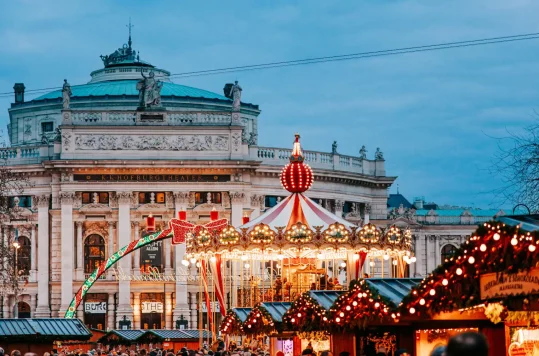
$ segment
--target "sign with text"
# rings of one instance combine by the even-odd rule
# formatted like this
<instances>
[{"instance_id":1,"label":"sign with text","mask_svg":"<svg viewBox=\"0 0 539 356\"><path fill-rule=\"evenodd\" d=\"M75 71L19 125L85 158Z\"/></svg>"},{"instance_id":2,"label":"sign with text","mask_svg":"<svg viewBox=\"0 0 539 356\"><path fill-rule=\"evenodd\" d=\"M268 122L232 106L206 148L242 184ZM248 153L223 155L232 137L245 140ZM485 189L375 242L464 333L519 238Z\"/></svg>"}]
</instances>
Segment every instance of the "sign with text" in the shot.
<instances>
[{"instance_id":1,"label":"sign with text","mask_svg":"<svg viewBox=\"0 0 539 356\"><path fill-rule=\"evenodd\" d=\"M73 177L74 181L83 182L141 182L230 182L230 175L207 175L185 174L87 174L89 175L81 174L74 174Z\"/></svg>"},{"instance_id":2,"label":"sign with text","mask_svg":"<svg viewBox=\"0 0 539 356\"><path fill-rule=\"evenodd\" d=\"M155 241L141 248L140 256L141 260L141 265L147 269L153 267L161 267L162 263L162 241Z\"/></svg>"},{"instance_id":3,"label":"sign with text","mask_svg":"<svg viewBox=\"0 0 539 356\"><path fill-rule=\"evenodd\" d=\"M159 302L142 302L141 305L142 303L141 313L163 313L164 308L163 307L163 303Z\"/></svg>"},{"instance_id":4,"label":"sign with text","mask_svg":"<svg viewBox=\"0 0 539 356\"><path fill-rule=\"evenodd\" d=\"M511 295L524 294L539 294L539 269L532 269L528 272L523 272L514 274L488 273L480 276L480 293L481 299L489 299L502 297Z\"/></svg>"},{"instance_id":5,"label":"sign with text","mask_svg":"<svg viewBox=\"0 0 539 356\"><path fill-rule=\"evenodd\" d=\"M84 305L84 311L85 313L94 314L102 314L107 312L107 302L85 302Z\"/></svg>"}]
</instances>

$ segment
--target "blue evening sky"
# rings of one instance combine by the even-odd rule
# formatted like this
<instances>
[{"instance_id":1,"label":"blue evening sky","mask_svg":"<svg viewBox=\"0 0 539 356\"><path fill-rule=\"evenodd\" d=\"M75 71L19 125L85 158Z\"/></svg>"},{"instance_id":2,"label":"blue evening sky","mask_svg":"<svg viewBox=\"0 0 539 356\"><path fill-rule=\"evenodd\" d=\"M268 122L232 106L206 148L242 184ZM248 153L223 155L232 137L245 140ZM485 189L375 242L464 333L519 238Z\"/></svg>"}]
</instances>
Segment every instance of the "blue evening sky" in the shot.
<instances>
[{"instance_id":1,"label":"blue evening sky","mask_svg":"<svg viewBox=\"0 0 539 356\"><path fill-rule=\"evenodd\" d=\"M261 105L259 144L265 146L290 147L295 131L301 132L304 149L330 151L333 139L338 141L338 149L342 154L357 155L362 144L366 145L371 158L378 146L385 153L387 174L398 177L400 192L410 199L419 194L436 203L483 207L500 207L492 192L503 183L487 171L497 150L496 137L505 136L507 130L518 130L534 122L533 112L539 97L539 39L520 42L258 71L175 79L178 83L222 93L224 83L237 79L243 87L243 100ZM110 53L127 41L127 23L130 16L133 23L133 47L140 51L142 59L174 73L259 63L527 33L539 32L539 2L528 0L422 1L191 1L2 1L0 15L0 92L10 92L15 82L24 82L28 89L60 86L65 77L72 85L88 82L90 71L103 67L98 55ZM0 97L0 126L5 127L8 121L7 109L13 98Z\"/></svg>"}]
</instances>

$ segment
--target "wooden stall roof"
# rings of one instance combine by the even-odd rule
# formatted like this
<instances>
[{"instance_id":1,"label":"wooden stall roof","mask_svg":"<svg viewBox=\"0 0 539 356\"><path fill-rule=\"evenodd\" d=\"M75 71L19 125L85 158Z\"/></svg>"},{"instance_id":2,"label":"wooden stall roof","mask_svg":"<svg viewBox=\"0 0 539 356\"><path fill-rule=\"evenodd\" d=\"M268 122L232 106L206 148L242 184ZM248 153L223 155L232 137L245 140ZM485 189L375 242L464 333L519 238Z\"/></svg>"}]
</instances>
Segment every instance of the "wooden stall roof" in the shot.
<instances>
[{"instance_id":1,"label":"wooden stall roof","mask_svg":"<svg viewBox=\"0 0 539 356\"><path fill-rule=\"evenodd\" d=\"M365 280L368 286L372 290L377 290L379 294L383 297L388 299L396 305L394 306L398 306L406 295L408 295L413 287L419 284L423 280L420 278L370 278Z\"/></svg>"},{"instance_id":2,"label":"wooden stall roof","mask_svg":"<svg viewBox=\"0 0 539 356\"><path fill-rule=\"evenodd\" d=\"M253 308L233 308L232 310L236 315L241 322L244 323L247 318L252 309Z\"/></svg>"},{"instance_id":3,"label":"wooden stall roof","mask_svg":"<svg viewBox=\"0 0 539 356\"><path fill-rule=\"evenodd\" d=\"M79 319L49 318L41 319L0 319L0 341L16 341L21 340L25 341L34 340L37 342L48 342L58 340L88 340L93 335Z\"/></svg>"},{"instance_id":4,"label":"wooden stall roof","mask_svg":"<svg viewBox=\"0 0 539 356\"><path fill-rule=\"evenodd\" d=\"M269 313L272 318L274 322L278 322L278 323L282 322L282 317L291 306L292 303L286 302L264 302L259 305L262 307Z\"/></svg>"},{"instance_id":5,"label":"wooden stall roof","mask_svg":"<svg viewBox=\"0 0 539 356\"><path fill-rule=\"evenodd\" d=\"M342 291L323 290L325 291L309 291L309 296L317 302L320 306L326 310L326 311L330 309L339 296L343 294L343 291Z\"/></svg>"}]
</instances>

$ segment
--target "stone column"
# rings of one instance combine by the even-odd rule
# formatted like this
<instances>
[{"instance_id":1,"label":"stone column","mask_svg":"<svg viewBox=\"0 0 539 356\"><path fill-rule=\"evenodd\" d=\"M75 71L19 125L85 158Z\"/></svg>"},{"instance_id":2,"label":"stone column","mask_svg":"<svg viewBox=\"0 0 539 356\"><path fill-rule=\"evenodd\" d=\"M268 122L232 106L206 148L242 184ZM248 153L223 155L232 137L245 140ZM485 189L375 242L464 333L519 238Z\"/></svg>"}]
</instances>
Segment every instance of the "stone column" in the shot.
<instances>
[{"instance_id":1,"label":"stone column","mask_svg":"<svg viewBox=\"0 0 539 356\"><path fill-rule=\"evenodd\" d=\"M140 249L138 249L134 251L134 262L133 271L134 275L140 275ZM140 222L138 221L132 221L132 226L134 230L134 240L138 240L140 237L139 229L140 227Z\"/></svg>"},{"instance_id":2,"label":"stone column","mask_svg":"<svg viewBox=\"0 0 539 356\"><path fill-rule=\"evenodd\" d=\"M118 249L119 249L127 245L131 242L131 233L130 210L131 198L132 194L129 192L117 192L118 202ZM133 321L133 310L131 306L131 302L130 281L119 281L119 292L117 312L116 315L118 319L123 318L125 315L129 320ZM131 269L131 258L128 256L123 258L118 262L121 269L125 272L129 272Z\"/></svg>"},{"instance_id":3,"label":"stone column","mask_svg":"<svg viewBox=\"0 0 539 356\"><path fill-rule=\"evenodd\" d=\"M190 309L190 320L189 329L198 329L198 314L196 293L190 293L191 308Z\"/></svg>"},{"instance_id":4,"label":"stone column","mask_svg":"<svg viewBox=\"0 0 539 356\"><path fill-rule=\"evenodd\" d=\"M37 265L37 250L36 235L35 231L36 227L35 225L31 225L31 260L30 277L30 281L35 282L37 278L36 263ZM33 310L35 313L35 308ZM34 305L31 307L35 307Z\"/></svg>"},{"instance_id":5,"label":"stone column","mask_svg":"<svg viewBox=\"0 0 539 356\"><path fill-rule=\"evenodd\" d=\"M108 330L115 329L115 322L114 318L115 312L114 297L114 293L109 293L108 297L107 312L107 328Z\"/></svg>"},{"instance_id":6,"label":"stone column","mask_svg":"<svg viewBox=\"0 0 539 356\"><path fill-rule=\"evenodd\" d=\"M69 305L73 297L73 259L68 257L73 255L73 243L74 239L73 232L73 203L75 195L74 192L60 192L59 196L61 205L61 255L65 257L61 259L61 303L59 315L63 316Z\"/></svg>"},{"instance_id":7,"label":"stone column","mask_svg":"<svg viewBox=\"0 0 539 356\"><path fill-rule=\"evenodd\" d=\"M243 192L230 192L231 204L231 224L236 227L242 225L243 210L243 206L245 195Z\"/></svg>"},{"instance_id":8,"label":"stone column","mask_svg":"<svg viewBox=\"0 0 539 356\"><path fill-rule=\"evenodd\" d=\"M76 247L77 252L76 267L75 274L76 272L76 279L80 281L84 281L84 269L83 264L84 266L83 259L84 259L83 252L83 243L82 230L83 222L81 221L77 221L76 223L77 233L76 242L77 246Z\"/></svg>"},{"instance_id":9,"label":"stone column","mask_svg":"<svg viewBox=\"0 0 539 356\"><path fill-rule=\"evenodd\" d=\"M49 268L50 264L49 241L49 207L50 195L35 196L35 204L38 210L38 239L37 243L38 247L38 254L37 258L38 262L37 276L38 292L38 302L35 314L35 318L50 318L51 312L49 302Z\"/></svg>"},{"instance_id":10,"label":"stone column","mask_svg":"<svg viewBox=\"0 0 539 356\"><path fill-rule=\"evenodd\" d=\"M136 329L141 329L141 308L140 293L138 292L134 292L133 295L133 314L134 312L133 319L134 319L133 324L133 328Z\"/></svg>"},{"instance_id":11,"label":"stone column","mask_svg":"<svg viewBox=\"0 0 539 356\"><path fill-rule=\"evenodd\" d=\"M171 328L172 330L172 293L170 292L166 292L165 295L165 303L166 307L164 311L165 319L165 328L170 330Z\"/></svg>"},{"instance_id":12,"label":"stone column","mask_svg":"<svg viewBox=\"0 0 539 356\"><path fill-rule=\"evenodd\" d=\"M342 218L343 214L344 201L342 200L335 200L335 215L340 218Z\"/></svg>"},{"instance_id":13,"label":"stone column","mask_svg":"<svg viewBox=\"0 0 539 356\"><path fill-rule=\"evenodd\" d=\"M172 267L171 266L171 240L165 240L164 242L163 240L164 248L164 257L165 263L164 270L165 274L170 275L173 271Z\"/></svg>"},{"instance_id":14,"label":"stone column","mask_svg":"<svg viewBox=\"0 0 539 356\"><path fill-rule=\"evenodd\" d=\"M182 314L187 320L189 316L189 304L187 293L187 284L188 272L187 267L183 266L181 262L183 259L185 254L186 248L185 244L178 244L174 246L174 267L176 276L175 291L175 307L173 311L173 317L174 323ZM189 192L174 192L175 218L177 218L180 210L186 210L189 202ZM192 328L190 324L188 328ZM169 244L171 242L164 242Z\"/></svg>"},{"instance_id":15,"label":"stone column","mask_svg":"<svg viewBox=\"0 0 539 356\"><path fill-rule=\"evenodd\" d=\"M250 218L251 220L256 218L260 215L261 209L260 199L264 197L254 194L250 196L250 198L252 213L251 212Z\"/></svg>"},{"instance_id":16,"label":"stone column","mask_svg":"<svg viewBox=\"0 0 539 356\"><path fill-rule=\"evenodd\" d=\"M115 223L112 221L108 221L109 234L108 239L108 257L112 256L115 252L114 247L114 227ZM113 271L109 270L108 275L108 279L112 279L112 272Z\"/></svg>"},{"instance_id":17,"label":"stone column","mask_svg":"<svg viewBox=\"0 0 539 356\"><path fill-rule=\"evenodd\" d=\"M364 224L365 224L369 223L370 219L371 204L369 203L365 203L364 212Z\"/></svg>"},{"instance_id":18,"label":"stone column","mask_svg":"<svg viewBox=\"0 0 539 356\"><path fill-rule=\"evenodd\" d=\"M35 318L35 314L37 307L37 301L38 297L36 294L32 294L30 295L31 299L31 304L30 302L31 310L31 316Z\"/></svg>"},{"instance_id":19,"label":"stone column","mask_svg":"<svg viewBox=\"0 0 539 356\"><path fill-rule=\"evenodd\" d=\"M3 318L10 318L11 314L10 311L10 303L9 301L10 297L6 295L3 298L2 310Z\"/></svg>"}]
</instances>

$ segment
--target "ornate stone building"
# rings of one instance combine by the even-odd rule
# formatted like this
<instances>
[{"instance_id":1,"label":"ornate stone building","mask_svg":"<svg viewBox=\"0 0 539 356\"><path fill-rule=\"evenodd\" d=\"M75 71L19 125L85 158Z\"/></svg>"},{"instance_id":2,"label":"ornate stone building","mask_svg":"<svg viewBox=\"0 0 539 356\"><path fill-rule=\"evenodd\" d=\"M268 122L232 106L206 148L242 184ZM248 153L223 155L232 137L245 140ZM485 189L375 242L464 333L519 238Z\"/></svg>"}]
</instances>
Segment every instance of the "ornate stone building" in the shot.
<instances>
[{"instance_id":1,"label":"ornate stone building","mask_svg":"<svg viewBox=\"0 0 539 356\"><path fill-rule=\"evenodd\" d=\"M2 221L5 244L14 238L16 230L24 246L19 264L28 281L21 296L5 296L2 302L2 317L12 317L16 299L20 313L28 310L33 317L62 316L76 291L92 270L115 251L141 236L145 230L145 217L151 213L161 225L184 208L190 221L206 222L214 208L235 225L240 225L244 214L255 217L286 195L277 177L292 151L288 148L262 147L258 145L258 124L261 112L258 106L241 101L242 89L237 83L224 86L225 95L172 83L169 72L142 61L132 47L130 38L128 43L110 55L102 57L104 67L92 72L90 82L71 86L66 80L62 89L47 93L30 101L24 101L24 84L15 84L15 101L9 110L10 121L8 129L11 146L0 151L0 155L12 169L29 178L32 184L12 202L18 207L18 218ZM93 327L114 328L124 316L133 322L133 327L170 328L182 314L189 322L189 327L197 328L198 284L185 279L160 283L137 280L117 280L117 275L112 272L93 286L78 316ZM378 149L374 158L367 158L365 148L358 157L338 154L335 143L333 153L305 151L305 159L314 169L315 183L307 194L325 207L359 224L370 219L385 221L387 217L387 189L396 178L386 176L383 155ZM123 258L118 264L123 273L136 277L153 266L166 275L182 269L183 245L172 246L168 241ZM292 141L294 132L283 131Z\"/></svg>"}]
</instances>

